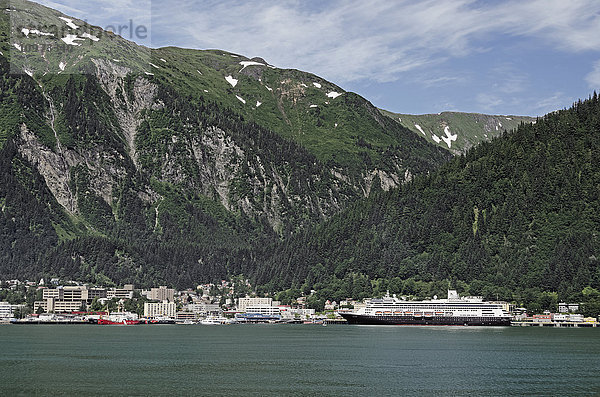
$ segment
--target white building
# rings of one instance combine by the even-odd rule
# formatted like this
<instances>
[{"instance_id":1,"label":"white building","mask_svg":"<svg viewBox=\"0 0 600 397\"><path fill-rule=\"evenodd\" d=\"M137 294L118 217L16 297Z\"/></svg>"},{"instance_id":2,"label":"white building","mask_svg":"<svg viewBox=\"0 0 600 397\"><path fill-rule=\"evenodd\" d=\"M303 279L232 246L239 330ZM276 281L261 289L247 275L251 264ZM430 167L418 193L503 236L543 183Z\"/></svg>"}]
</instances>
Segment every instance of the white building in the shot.
<instances>
[{"instance_id":1,"label":"white building","mask_svg":"<svg viewBox=\"0 0 600 397\"><path fill-rule=\"evenodd\" d=\"M12 305L7 302L0 302L0 320L4 319L8 319L12 318L15 312L19 309L24 308L24 305Z\"/></svg>"},{"instance_id":2,"label":"white building","mask_svg":"<svg viewBox=\"0 0 600 397\"><path fill-rule=\"evenodd\" d=\"M198 303L191 303L184 306L187 311L203 315L216 314L220 313L221 310L218 304Z\"/></svg>"},{"instance_id":3,"label":"white building","mask_svg":"<svg viewBox=\"0 0 600 397\"><path fill-rule=\"evenodd\" d=\"M150 318L162 317L166 317L175 318L176 310L176 304L173 302L164 301L159 303L153 302L148 302L144 303L144 316Z\"/></svg>"},{"instance_id":4,"label":"white building","mask_svg":"<svg viewBox=\"0 0 600 397\"><path fill-rule=\"evenodd\" d=\"M251 306L259 305L263 305L272 306L273 301L272 298L257 297L251 298L248 297L244 298L239 298L238 301L237 307L238 311L245 312L247 312L246 307Z\"/></svg>"},{"instance_id":5,"label":"white building","mask_svg":"<svg viewBox=\"0 0 600 397\"><path fill-rule=\"evenodd\" d=\"M281 308L274 306L269 305L271 304L253 304L255 305L250 305L245 307L245 313L259 314L268 315L279 315L281 314L280 309Z\"/></svg>"}]
</instances>

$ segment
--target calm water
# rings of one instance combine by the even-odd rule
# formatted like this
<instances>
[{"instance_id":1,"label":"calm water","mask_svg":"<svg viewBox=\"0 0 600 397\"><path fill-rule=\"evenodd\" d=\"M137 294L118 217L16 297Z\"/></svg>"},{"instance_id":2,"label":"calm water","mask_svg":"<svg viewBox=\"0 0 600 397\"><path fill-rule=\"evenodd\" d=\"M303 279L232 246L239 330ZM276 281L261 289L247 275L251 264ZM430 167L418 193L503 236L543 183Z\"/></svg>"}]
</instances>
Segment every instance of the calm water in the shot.
<instances>
[{"instance_id":1,"label":"calm water","mask_svg":"<svg viewBox=\"0 0 600 397\"><path fill-rule=\"evenodd\" d=\"M265 325L203 326L8 326L0 326L0 395L7 395L194 395L377 395L600 395L600 329L409 327Z\"/></svg>"}]
</instances>

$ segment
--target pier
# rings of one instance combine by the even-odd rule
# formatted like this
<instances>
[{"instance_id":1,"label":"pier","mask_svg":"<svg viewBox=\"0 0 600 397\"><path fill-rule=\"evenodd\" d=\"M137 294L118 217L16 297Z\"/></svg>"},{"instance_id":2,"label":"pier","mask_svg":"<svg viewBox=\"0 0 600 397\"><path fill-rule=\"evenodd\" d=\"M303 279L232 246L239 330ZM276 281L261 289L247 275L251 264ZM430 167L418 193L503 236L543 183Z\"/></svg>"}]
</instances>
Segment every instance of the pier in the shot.
<instances>
[{"instance_id":1,"label":"pier","mask_svg":"<svg viewBox=\"0 0 600 397\"><path fill-rule=\"evenodd\" d=\"M594 327L598 327L598 322L543 322L521 321L513 321L510 326L521 327L560 327L565 328Z\"/></svg>"}]
</instances>

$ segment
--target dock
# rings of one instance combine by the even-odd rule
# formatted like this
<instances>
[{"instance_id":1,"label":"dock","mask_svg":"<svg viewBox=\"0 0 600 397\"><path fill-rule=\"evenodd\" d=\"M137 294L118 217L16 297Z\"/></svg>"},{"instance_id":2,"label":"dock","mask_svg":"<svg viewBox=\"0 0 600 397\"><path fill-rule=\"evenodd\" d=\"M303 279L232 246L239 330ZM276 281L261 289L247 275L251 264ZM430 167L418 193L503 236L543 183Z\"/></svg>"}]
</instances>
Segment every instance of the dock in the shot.
<instances>
[{"instance_id":1,"label":"dock","mask_svg":"<svg viewBox=\"0 0 600 397\"><path fill-rule=\"evenodd\" d=\"M521 327L550 327L573 328L582 328L580 327L594 328L598 326L598 322L543 322L521 321L513 321L510 326Z\"/></svg>"}]
</instances>

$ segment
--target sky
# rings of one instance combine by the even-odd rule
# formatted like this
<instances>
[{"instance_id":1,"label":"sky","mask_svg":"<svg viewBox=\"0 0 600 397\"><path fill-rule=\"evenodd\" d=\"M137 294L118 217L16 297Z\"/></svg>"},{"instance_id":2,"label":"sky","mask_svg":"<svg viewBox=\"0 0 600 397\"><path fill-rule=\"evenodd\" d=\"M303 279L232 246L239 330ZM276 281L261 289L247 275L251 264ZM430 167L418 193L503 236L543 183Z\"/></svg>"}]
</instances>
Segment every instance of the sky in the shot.
<instances>
[{"instance_id":1,"label":"sky","mask_svg":"<svg viewBox=\"0 0 600 397\"><path fill-rule=\"evenodd\" d=\"M333 82L348 91L354 91L381 108L400 113L416 114L455 111L510 115L539 115L570 106L574 101L588 97L595 90L600 91L600 0L527 0L511 1L437 0L412 1L396 0L320 0L237 1L221 0L38 0L38 2L101 27L132 23L148 27L152 36L144 40L133 37L134 41L153 47L172 46L201 49L220 49L251 57L258 56L281 68L294 68L313 73Z\"/></svg>"}]
</instances>

